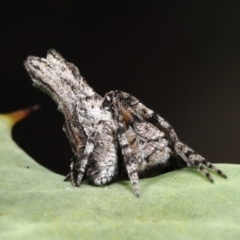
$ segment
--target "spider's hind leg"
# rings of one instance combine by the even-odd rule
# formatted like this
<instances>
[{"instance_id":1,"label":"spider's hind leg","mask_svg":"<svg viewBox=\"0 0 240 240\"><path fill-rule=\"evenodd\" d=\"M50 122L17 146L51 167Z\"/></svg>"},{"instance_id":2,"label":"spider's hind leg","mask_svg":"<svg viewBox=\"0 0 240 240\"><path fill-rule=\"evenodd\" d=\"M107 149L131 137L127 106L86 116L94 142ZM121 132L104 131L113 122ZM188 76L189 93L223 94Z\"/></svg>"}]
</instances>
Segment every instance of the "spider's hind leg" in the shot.
<instances>
[{"instance_id":1,"label":"spider's hind leg","mask_svg":"<svg viewBox=\"0 0 240 240\"><path fill-rule=\"evenodd\" d=\"M116 94L120 92L118 91L111 91L105 95L104 100L102 106L105 110L111 111L115 120L117 128L117 136L119 144L128 175L131 183L133 187L134 192L137 197L139 197L139 190L138 181L139 177L138 175L135 157L136 157L132 151L129 145L129 142L126 134L126 130L129 126L128 125L130 120L124 112L120 112L120 104L119 100L116 96Z\"/></svg>"},{"instance_id":2,"label":"spider's hind leg","mask_svg":"<svg viewBox=\"0 0 240 240\"><path fill-rule=\"evenodd\" d=\"M204 158L203 162L205 165L213 171L217 173L221 176L225 178L227 178L227 176L220 170L213 165L211 164L213 163L206 161Z\"/></svg>"},{"instance_id":3,"label":"spider's hind leg","mask_svg":"<svg viewBox=\"0 0 240 240\"><path fill-rule=\"evenodd\" d=\"M211 175L206 168L206 167L209 168L220 175L221 176L225 178L227 178L227 177L222 171L218 169L209 162L203 157L190 148L185 144L177 140L174 145L175 150L180 157L186 162L188 166L196 166L198 169L200 171L207 177L209 181L213 183L214 182Z\"/></svg>"}]
</instances>

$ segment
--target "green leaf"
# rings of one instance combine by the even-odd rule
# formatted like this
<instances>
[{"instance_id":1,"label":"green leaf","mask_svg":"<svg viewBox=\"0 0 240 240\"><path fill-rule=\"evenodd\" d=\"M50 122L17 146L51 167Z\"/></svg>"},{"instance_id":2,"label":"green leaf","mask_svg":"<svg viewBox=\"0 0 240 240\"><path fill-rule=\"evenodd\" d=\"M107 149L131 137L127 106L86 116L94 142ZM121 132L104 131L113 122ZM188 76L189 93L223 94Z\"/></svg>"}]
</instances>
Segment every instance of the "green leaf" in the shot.
<instances>
[{"instance_id":1,"label":"green leaf","mask_svg":"<svg viewBox=\"0 0 240 240\"><path fill-rule=\"evenodd\" d=\"M226 180L213 173L215 183L211 184L195 168L187 168L147 179L140 179L140 198L135 197L129 181L116 182L106 187L96 187L85 181L80 188L73 188L70 182L63 182L64 177L54 173L41 166L33 160L15 144L11 137L11 128L14 122L13 115L0 115L0 174L1 178L0 185L0 239L111 239L232 239L240 239L240 166L231 164L216 164L230 177Z\"/></svg>"}]
</instances>

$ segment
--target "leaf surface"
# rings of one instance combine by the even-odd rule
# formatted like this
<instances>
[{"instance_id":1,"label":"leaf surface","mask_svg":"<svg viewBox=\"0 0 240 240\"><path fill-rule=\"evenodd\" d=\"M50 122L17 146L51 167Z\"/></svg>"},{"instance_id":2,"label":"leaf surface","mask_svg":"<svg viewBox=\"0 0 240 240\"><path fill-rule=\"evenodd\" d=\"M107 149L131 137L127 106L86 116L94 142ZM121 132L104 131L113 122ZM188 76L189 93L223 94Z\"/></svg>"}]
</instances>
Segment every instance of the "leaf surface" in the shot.
<instances>
[{"instance_id":1,"label":"leaf surface","mask_svg":"<svg viewBox=\"0 0 240 240\"><path fill-rule=\"evenodd\" d=\"M216 164L216 166L224 171L230 177L226 180L213 173L214 184L209 183L195 168L188 168L171 172L155 177L140 180L140 198L135 197L129 181L116 182L105 187L97 187L85 182L78 188L73 188L70 182L63 182L64 177L54 173L41 166L28 156L23 150L18 147L11 137L11 129L16 119L11 115L0 115L0 174L1 178L0 185L0 239L106 239L216 239L240 239L240 165L226 164Z\"/></svg>"}]
</instances>

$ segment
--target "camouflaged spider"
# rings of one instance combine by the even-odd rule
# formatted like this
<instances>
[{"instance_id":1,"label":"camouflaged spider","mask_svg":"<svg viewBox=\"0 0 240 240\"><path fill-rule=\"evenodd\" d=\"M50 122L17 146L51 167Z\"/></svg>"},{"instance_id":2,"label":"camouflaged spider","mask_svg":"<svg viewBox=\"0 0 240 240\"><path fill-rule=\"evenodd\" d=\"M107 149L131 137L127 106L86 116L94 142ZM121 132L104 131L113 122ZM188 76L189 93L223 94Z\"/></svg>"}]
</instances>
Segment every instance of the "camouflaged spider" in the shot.
<instances>
[{"instance_id":1,"label":"camouflaged spider","mask_svg":"<svg viewBox=\"0 0 240 240\"><path fill-rule=\"evenodd\" d=\"M48 93L58 104L58 109L64 114L65 118L64 130L67 136L73 151L74 157L71 162L70 171L65 180L71 180L74 186L79 186L84 175L91 179L96 185L104 185L112 181L115 177L119 175L120 165L118 159L118 149L120 148L123 158L123 164L128 174L136 196L139 196L139 191L138 182L139 174L156 167L163 168L180 168L184 167L195 166L213 183L213 180L206 167L211 169L226 179L227 177L223 172L215 167L208 161L185 144L180 141L175 131L165 120L142 104L140 101L131 95L120 91L112 91L106 94L104 98L98 95L86 82L80 74L77 68L73 64L68 62L58 53L51 48L48 52L46 59L32 56L28 57L24 63L25 67L32 79L33 85Z\"/></svg>"}]
</instances>

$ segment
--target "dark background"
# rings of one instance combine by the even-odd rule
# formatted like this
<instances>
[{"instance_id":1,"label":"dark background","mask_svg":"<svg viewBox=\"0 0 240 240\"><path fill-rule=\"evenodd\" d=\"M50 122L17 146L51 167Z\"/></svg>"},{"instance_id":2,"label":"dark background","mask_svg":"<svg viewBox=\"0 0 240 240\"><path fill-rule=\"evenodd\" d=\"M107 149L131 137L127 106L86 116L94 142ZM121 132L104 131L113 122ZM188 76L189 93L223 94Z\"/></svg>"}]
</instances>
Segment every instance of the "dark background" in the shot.
<instances>
[{"instance_id":1,"label":"dark background","mask_svg":"<svg viewBox=\"0 0 240 240\"><path fill-rule=\"evenodd\" d=\"M62 129L64 118L56 109L56 105L46 94L32 87L31 81L23 66L23 61L30 55L45 57L48 48L55 48L69 61L78 66L82 74L96 91L103 96L108 91L118 89L133 94L149 107L153 109L173 125L181 139L212 162L239 163L240 120L239 101L240 79L240 1L146 1L125 1L97 0L77 1L14 1L1 1L0 10L1 25L0 42L0 112L9 112L37 104L42 105L42 109L16 125L13 132L13 137L24 150L40 163L54 171L64 174L68 172L70 160L72 153Z\"/></svg>"}]
</instances>

